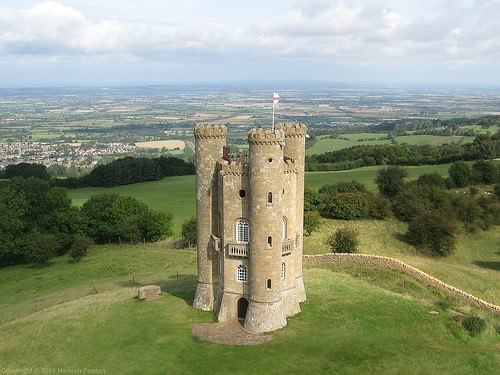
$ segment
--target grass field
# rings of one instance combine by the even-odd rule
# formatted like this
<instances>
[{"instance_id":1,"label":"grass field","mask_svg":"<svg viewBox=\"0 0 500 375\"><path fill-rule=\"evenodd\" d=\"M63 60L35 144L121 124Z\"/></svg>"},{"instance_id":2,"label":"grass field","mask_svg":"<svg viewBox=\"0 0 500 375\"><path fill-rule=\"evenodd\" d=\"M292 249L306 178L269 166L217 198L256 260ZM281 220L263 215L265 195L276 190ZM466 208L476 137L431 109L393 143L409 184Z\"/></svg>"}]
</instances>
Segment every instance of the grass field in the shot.
<instances>
[{"instance_id":1,"label":"grass field","mask_svg":"<svg viewBox=\"0 0 500 375\"><path fill-rule=\"evenodd\" d=\"M179 234L182 223L187 219L195 215L195 195L194 176L177 176L175 177L168 177L158 181L128 185L111 188L88 188L68 190L68 194L75 205L80 206L92 195L103 193L117 193L123 195L133 196L145 203L150 207L163 212L172 213L174 218L174 231ZM305 185L313 189L319 189L322 185L345 181L356 180L367 185L368 190L375 192L376 188L374 182L377 172L383 166L375 166L343 171L315 172L306 172ZM407 167L410 180L416 178L421 174L433 172L446 176L449 164L441 165Z\"/></svg>"},{"instance_id":2,"label":"grass field","mask_svg":"<svg viewBox=\"0 0 500 375\"><path fill-rule=\"evenodd\" d=\"M442 298L415 282L408 281L407 290L412 289L412 293L399 293L365 277L353 277L347 273L318 268L306 268L304 273L308 300L302 304L302 313L289 319L287 327L274 333L272 342L256 347L221 346L197 341L191 334L191 323L213 321L213 313L194 310L191 306L196 281L194 251L169 250L165 244L144 246L97 246L79 263L71 265L66 257L57 258L51 266L44 268L21 266L5 268L0 274L0 363L2 369L31 368L36 372L39 368L68 369L102 369L108 374L195 374L232 373L273 374L332 373L353 374L365 373L404 374L492 374L500 372L500 343L493 330L498 321L486 313L475 311L488 320L488 331L480 337L471 338L454 320L452 311L444 311L427 302ZM162 285L162 298L154 302L140 302L134 298L137 286L154 282ZM391 280L400 276L381 271L385 276L380 280ZM428 313L438 308L438 315Z\"/></svg>"},{"instance_id":3,"label":"grass field","mask_svg":"<svg viewBox=\"0 0 500 375\"><path fill-rule=\"evenodd\" d=\"M388 139L384 139L388 136L386 133L360 133L356 134L341 134L336 138L330 138L327 136L319 136L317 141L312 146L306 150L306 155L322 154L322 153L334 151L358 145L390 144L392 142ZM432 145L438 145L450 143L469 143L473 141L474 137L460 136L448 136L426 135L410 135L406 136L394 137L399 144L405 143L413 145L423 145L427 144Z\"/></svg>"},{"instance_id":4,"label":"grass field","mask_svg":"<svg viewBox=\"0 0 500 375\"><path fill-rule=\"evenodd\" d=\"M466 233L459 234L455 253L446 258L424 256L413 247L402 240L402 236L406 232L407 224L394 220L381 221L375 220L361 220L347 221L322 219L322 225L319 231L306 238L304 248L306 253L310 254L323 253L331 251L325 243L328 236L340 227L348 227L357 229L360 241L359 252L369 254L382 255L397 258L430 274L454 286L458 287L490 302L500 304L500 227L494 227L487 232L480 231L474 234Z\"/></svg>"},{"instance_id":5,"label":"grass field","mask_svg":"<svg viewBox=\"0 0 500 375\"><path fill-rule=\"evenodd\" d=\"M394 139L400 144L406 143L412 145L439 145L453 143L471 143L474 139L474 137L462 136L449 136L427 135L409 135L405 136L399 136Z\"/></svg>"},{"instance_id":6,"label":"grass field","mask_svg":"<svg viewBox=\"0 0 500 375\"><path fill-rule=\"evenodd\" d=\"M306 150L306 155L322 154L323 153L359 145L391 144L390 140L386 139L387 135L386 133L360 133L358 134L341 134L336 138L328 138L328 136L319 136L317 141L312 146ZM362 140L364 139L371 139L369 140ZM341 138L347 138L345 139L339 139Z\"/></svg>"}]
</instances>

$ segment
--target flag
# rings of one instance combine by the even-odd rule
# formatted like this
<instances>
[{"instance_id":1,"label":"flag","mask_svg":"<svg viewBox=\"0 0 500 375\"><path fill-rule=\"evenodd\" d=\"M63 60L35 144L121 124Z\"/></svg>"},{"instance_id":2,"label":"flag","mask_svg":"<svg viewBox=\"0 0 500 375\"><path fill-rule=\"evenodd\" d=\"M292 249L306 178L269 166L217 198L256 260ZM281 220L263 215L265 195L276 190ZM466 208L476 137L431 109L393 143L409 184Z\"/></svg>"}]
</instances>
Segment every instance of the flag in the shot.
<instances>
[{"instance_id":1,"label":"flag","mask_svg":"<svg viewBox=\"0 0 500 375\"><path fill-rule=\"evenodd\" d=\"M273 96L273 105L279 104L278 103L280 99L280 97L278 93L274 93Z\"/></svg>"}]
</instances>

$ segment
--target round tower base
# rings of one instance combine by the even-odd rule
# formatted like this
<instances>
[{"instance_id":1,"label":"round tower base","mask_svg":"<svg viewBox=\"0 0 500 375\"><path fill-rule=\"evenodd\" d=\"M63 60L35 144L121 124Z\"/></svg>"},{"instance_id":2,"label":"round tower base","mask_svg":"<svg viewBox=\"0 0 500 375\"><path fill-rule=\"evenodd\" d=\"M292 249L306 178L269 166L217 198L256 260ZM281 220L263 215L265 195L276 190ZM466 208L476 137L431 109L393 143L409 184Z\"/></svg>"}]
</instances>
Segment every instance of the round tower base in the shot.
<instances>
[{"instance_id":1,"label":"round tower base","mask_svg":"<svg viewBox=\"0 0 500 375\"><path fill-rule=\"evenodd\" d=\"M297 278L296 279L296 287L297 299L299 303L306 301L306 295L303 277L302 276Z\"/></svg>"},{"instance_id":2,"label":"round tower base","mask_svg":"<svg viewBox=\"0 0 500 375\"><path fill-rule=\"evenodd\" d=\"M250 300L244 324L244 329L252 333L261 333L273 331L285 327L287 324L285 313L281 298L279 301L273 302L258 302Z\"/></svg>"},{"instance_id":3,"label":"round tower base","mask_svg":"<svg viewBox=\"0 0 500 375\"><path fill-rule=\"evenodd\" d=\"M297 293L297 289L295 288L290 288L292 289L284 290L282 292L282 301L285 313L287 317L295 315L301 312L301 310Z\"/></svg>"},{"instance_id":4,"label":"round tower base","mask_svg":"<svg viewBox=\"0 0 500 375\"><path fill-rule=\"evenodd\" d=\"M205 311L209 311L213 310L214 305L213 284L207 283L198 282L193 303L193 307Z\"/></svg>"}]
</instances>

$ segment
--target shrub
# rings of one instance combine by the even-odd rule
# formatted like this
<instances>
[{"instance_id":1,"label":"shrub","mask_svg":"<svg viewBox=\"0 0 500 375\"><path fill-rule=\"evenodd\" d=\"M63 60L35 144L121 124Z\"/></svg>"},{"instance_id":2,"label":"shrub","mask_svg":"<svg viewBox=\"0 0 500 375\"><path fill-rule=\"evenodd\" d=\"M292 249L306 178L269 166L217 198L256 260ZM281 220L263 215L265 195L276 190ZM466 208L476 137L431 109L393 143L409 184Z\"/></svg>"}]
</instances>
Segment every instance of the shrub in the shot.
<instances>
[{"instance_id":1,"label":"shrub","mask_svg":"<svg viewBox=\"0 0 500 375\"><path fill-rule=\"evenodd\" d=\"M430 173L421 175L418 179L417 181L418 185L428 186L431 185L438 187L445 187L445 179L440 175L434 172L435 173Z\"/></svg>"},{"instance_id":2,"label":"shrub","mask_svg":"<svg viewBox=\"0 0 500 375\"><path fill-rule=\"evenodd\" d=\"M92 243L92 241L87 237L82 235L79 235L75 236L74 240L69 249L69 254L72 259L74 262L78 262L82 257L87 255L88 248L89 248Z\"/></svg>"},{"instance_id":3,"label":"shrub","mask_svg":"<svg viewBox=\"0 0 500 375\"><path fill-rule=\"evenodd\" d=\"M339 228L336 232L332 234L328 237L327 242L328 246L330 247L332 252L337 253L353 253L357 251L357 247L359 242L358 237L358 232L354 229L345 227L343 228Z\"/></svg>"},{"instance_id":4,"label":"shrub","mask_svg":"<svg viewBox=\"0 0 500 375\"><path fill-rule=\"evenodd\" d=\"M339 193L345 193L349 192L353 193L360 192L365 192L366 190L365 186L358 182L354 180L350 182L340 182L333 184L328 184L323 186L319 189L319 193L322 194L335 195Z\"/></svg>"},{"instance_id":5,"label":"shrub","mask_svg":"<svg viewBox=\"0 0 500 375\"><path fill-rule=\"evenodd\" d=\"M197 221L195 217L192 217L184 222L182 225L181 234L182 238L189 247L196 243L197 239Z\"/></svg>"},{"instance_id":6,"label":"shrub","mask_svg":"<svg viewBox=\"0 0 500 375\"><path fill-rule=\"evenodd\" d=\"M369 204L369 200L366 193L339 193L331 201L326 204L324 213L328 216L333 218L347 220L358 218L364 218L368 217L370 205Z\"/></svg>"},{"instance_id":7,"label":"shrub","mask_svg":"<svg viewBox=\"0 0 500 375\"><path fill-rule=\"evenodd\" d=\"M497 181L497 168L493 162L489 161L480 160L473 164L472 169L472 174L474 182L478 183L489 184L493 183Z\"/></svg>"},{"instance_id":8,"label":"shrub","mask_svg":"<svg viewBox=\"0 0 500 375\"><path fill-rule=\"evenodd\" d=\"M450 208L449 197L443 189L432 185L425 186L412 183L406 185L403 191L394 198L392 206L392 210L394 214L399 220L409 222L419 215L433 209L437 209L443 212L451 212Z\"/></svg>"},{"instance_id":9,"label":"shrub","mask_svg":"<svg viewBox=\"0 0 500 375\"><path fill-rule=\"evenodd\" d=\"M35 232L25 238L24 243L23 242L24 247L23 251L26 255L26 260L31 263L39 265L43 265L47 263L55 254L58 246L57 239L54 235L50 234L43 234Z\"/></svg>"},{"instance_id":10,"label":"shrub","mask_svg":"<svg viewBox=\"0 0 500 375\"><path fill-rule=\"evenodd\" d=\"M318 210L321 204L321 201L319 193L314 190L310 189L306 187L304 190L304 211L308 212L309 211L314 211Z\"/></svg>"},{"instance_id":11,"label":"shrub","mask_svg":"<svg viewBox=\"0 0 500 375\"><path fill-rule=\"evenodd\" d=\"M407 177L407 170L398 166L390 166L386 168L379 170L375 181L378 187L380 194L384 195L388 197L393 197L397 195L403 188L404 184L404 178Z\"/></svg>"},{"instance_id":12,"label":"shrub","mask_svg":"<svg viewBox=\"0 0 500 375\"><path fill-rule=\"evenodd\" d=\"M384 219L389 216L390 216L391 212L391 203L388 199L381 196L376 197L372 196L370 200L369 216L376 219Z\"/></svg>"},{"instance_id":13,"label":"shrub","mask_svg":"<svg viewBox=\"0 0 500 375\"><path fill-rule=\"evenodd\" d=\"M500 184L496 184L494 187L494 191L493 189L494 194L498 200L499 198L500 200Z\"/></svg>"},{"instance_id":14,"label":"shrub","mask_svg":"<svg viewBox=\"0 0 500 375\"><path fill-rule=\"evenodd\" d=\"M305 212L304 215L304 230L306 235L310 235L315 231L317 230L320 225L320 217L318 213L316 212Z\"/></svg>"},{"instance_id":15,"label":"shrub","mask_svg":"<svg viewBox=\"0 0 500 375\"><path fill-rule=\"evenodd\" d=\"M449 168L448 172L451 180L456 187L464 187L470 182L472 173L470 168L468 164L462 161L460 161L452 164Z\"/></svg>"},{"instance_id":16,"label":"shrub","mask_svg":"<svg viewBox=\"0 0 500 375\"><path fill-rule=\"evenodd\" d=\"M434 254L444 256L451 254L455 246L455 226L448 218L437 211L432 211L420 215L414 218L409 224L406 236L408 242L416 246L429 250Z\"/></svg>"},{"instance_id":17,"label":"shrub","mask_svg":"<svg viewBox=\"0 0 500 375\"><path fill-rule=\"evenodd\" d=\"M485 320L479 317L475 316L468 316L462 320L462 327L468 331L471 336L477 336L481 334L486 328L486 324Z\"/></svg>"}]
</instances>

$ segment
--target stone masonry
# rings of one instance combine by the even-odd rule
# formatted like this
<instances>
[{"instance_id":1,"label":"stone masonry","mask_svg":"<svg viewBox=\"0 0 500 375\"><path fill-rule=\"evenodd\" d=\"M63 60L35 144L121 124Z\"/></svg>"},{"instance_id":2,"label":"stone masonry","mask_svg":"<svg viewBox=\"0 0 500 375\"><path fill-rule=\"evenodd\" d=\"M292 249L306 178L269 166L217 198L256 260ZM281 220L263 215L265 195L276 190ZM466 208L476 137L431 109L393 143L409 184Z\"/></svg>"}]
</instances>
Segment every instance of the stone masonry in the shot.
<instances>
[{"instance_id":1,"label":"stone masonry","mask_svg":"<svg viewBox=\"0 0 500 375\"><path fill-rule=\"evenodd\" d=\"M274 129L251 129L248 134L249 150L248 155L231 155L225 146L227 130L223 125L197 125L194 130L196 145L196 183L198 242L198 283L193 306L205 310L214 310L220 322L243 320L245 330L254 333L274 331L286 325L286 317L300 312L300 303L306 298L302 274L304 162L306 126L297 124L287 124Z\"/></svg>"}]
</instances>

